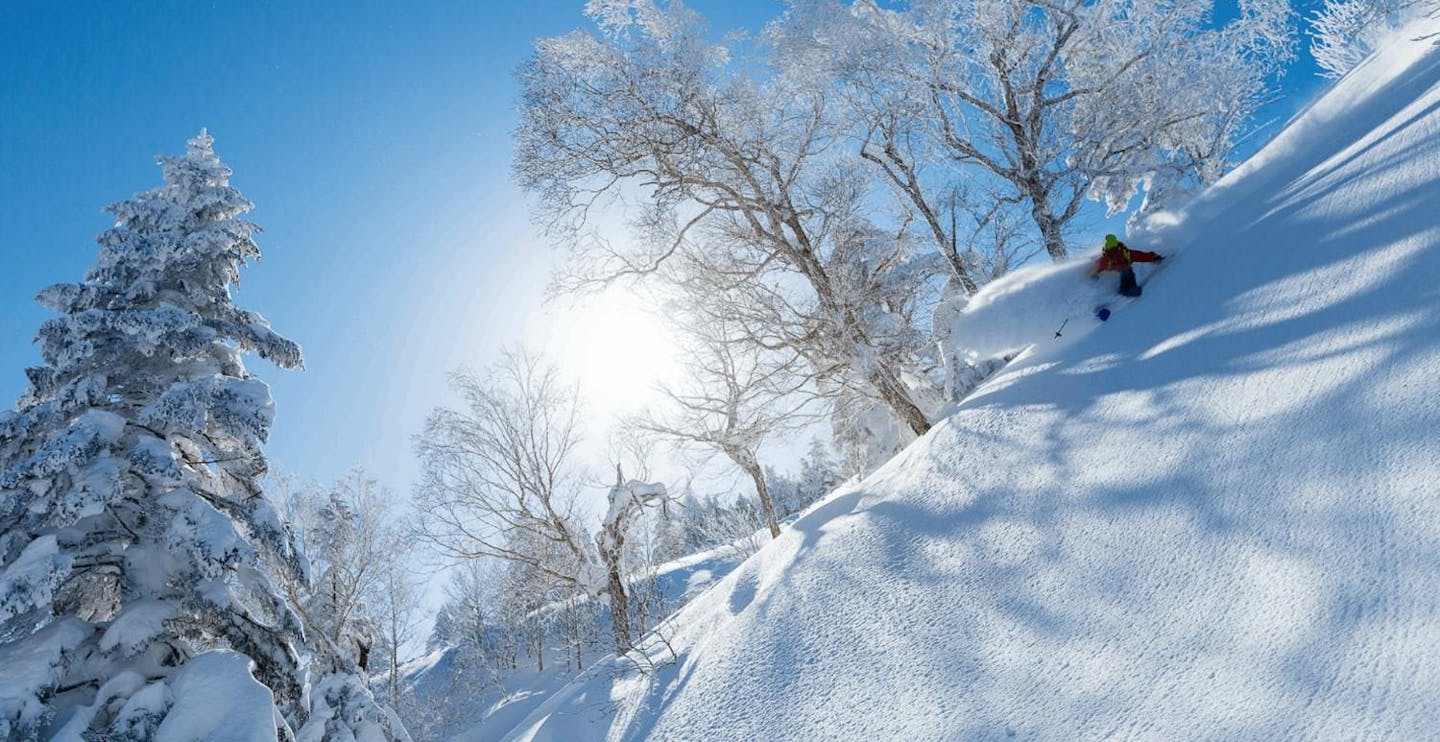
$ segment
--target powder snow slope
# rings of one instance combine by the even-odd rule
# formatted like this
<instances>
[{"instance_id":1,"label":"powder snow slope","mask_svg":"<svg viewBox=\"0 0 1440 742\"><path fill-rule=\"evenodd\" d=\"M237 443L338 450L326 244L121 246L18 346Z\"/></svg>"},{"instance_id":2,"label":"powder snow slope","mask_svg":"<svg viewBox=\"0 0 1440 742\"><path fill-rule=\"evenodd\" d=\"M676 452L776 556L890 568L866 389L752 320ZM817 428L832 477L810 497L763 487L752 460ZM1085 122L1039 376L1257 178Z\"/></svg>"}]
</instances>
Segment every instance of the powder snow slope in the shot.
<instances>
[{"instance_id":1,"label":"powder snow slope","mask_svg":"<svg viewBox=\"0 0 1440 742\"><path fill-rule=\"evenodd\" d=\"M1440 48L1407 39L1388 48L1335 86L1258 154L1195 204L1130 242L1184 253L1150 285L1145 298L1078 342L1036 347L875 475L826 501L680 613L670 642L679 658L646 675L620 660L604 664L541 706L513 734L521 739L1097 739L1434 739L1440 723ZM658 663L670 655L653 641L646 651Z\"/></svg>"}]
</instances>

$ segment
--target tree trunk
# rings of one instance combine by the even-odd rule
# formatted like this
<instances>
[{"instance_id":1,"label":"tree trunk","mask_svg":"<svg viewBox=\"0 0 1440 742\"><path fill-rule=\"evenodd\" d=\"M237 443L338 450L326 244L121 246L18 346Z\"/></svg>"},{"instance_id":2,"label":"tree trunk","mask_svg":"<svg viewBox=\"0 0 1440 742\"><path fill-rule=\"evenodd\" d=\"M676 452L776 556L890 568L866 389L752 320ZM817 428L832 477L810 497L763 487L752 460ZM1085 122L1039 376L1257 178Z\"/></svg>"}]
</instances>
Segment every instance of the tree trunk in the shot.
<instances>
[{"instance_id":1,"label":"tree trunk","mask_svg":"<svg viewBox=\"0 0 1440 742\"><path fill-rule=\"evenodd\" d=\"M748 452L743 452L732 457L741 468L751 477L756 489L767 523L772 538L778 538L780 531L774 506L763 471L755 457Z\"/></svg>"},{"instance_id":2,"label":"tree trunk","mask_svg":"<svg viewBox=\"0 0 1440 742\"><path fill-rule=\"evenodd\" d=\"M1032 204L1031 215L1041 235L1046 250L1053 262L1062 262L1069 256L1061 232L1061 225L1055 215L1050 212L1048 195L1041 190L1035 189L1030 189L1030 197Z\"/></svg>"},{"instance_id":3,"label":"tree trunk","mask_svg":"<svg viewBox=\"0 0 1440 742\"><path fill-rule=\"evenodd\" d=\"M633 647L628 622L628 603L620 568L618 554L611 559L607 559L609 570L608 590L610 597L612 616L612 631L617 653L623 654Z\"/></svg>"},{"instance_id":4,"label":"tree trunk","mask_svg":"<svg viewBox=\"0 0 1440 742\"><path fill-rule=\"evenodd\" d=\"M931 231L937 251L945 258L966 296L974 295L978 290L978 286L961 259L957 247L955 204L951 203L951 229L948 236L935 210L926 197L913 165L902 156L895 145L893 131L886 131L880 155L862 146L859 153L861 157L879 166L880 170L906 195L919 212Z\"/></svg>"},{"instance_id":5,"label":"tree trunk","mask_svg":"<svg viewBox=\"0 0 1440 742\"><path fill-rule=\"evenodd\" d=\"M390 704L392 709L398 708L399 689L398 686L398 671L395 665L395 658L392 653L391 663L392 662L390 673Z\"/></svg>"},{"instance_id":6,"label":"tree trunk","mask_svg":"<svg viewBox=\"0 0 1440 742\"><path fill-rule=\"evenodd\" d=\"M574 655L575 669L577 673L583 669L583 662L582 649L583 639L582 634L580 608L578 602L570 609L571 616L569 620L571 642Z\"/></svg>"},{"instance_id":7,"label":"tree trunk","mask_svg":"<svg viewBox=\"0 0 1440 742\"><path fill-rule=\"evenodd\" d=\"M887 367L875 370L870 381L879 393L882 399L910 428L918 436L925 435L932 425L925 415L904 391L898 379Z\"/></svg>"},{"instance_id":8,"label":"tree trunk","mask_svg":"<svg viewBox=\"0 0 1440 742\"><path fill-rule=\"evenodd\" d=\"M637 608L638 631L643 636L648 627L649 592L653 586L648 581L653 578L646 577L648 582L643 583L645 589L639 597Z\"/></svg>"},{"instance_id":9,"label":"tree trunk","mask_svg":"<svg viewBox=\"0 0 1440 742\"><path fill-rule=\"evenodd\" d=\"M845 336L846 341L859 348L873 349L877 346L867 335L854 311L836 298L836 292L822 262L818 258L803 225L793 216L787 224L800 243L800 249L784 245L798 269L807 277L823 310L836 319L840 325L837 329ZM882 399L918 436L926 433L931 428L928 419L909 397L894 370L883 363L871 363L867 380L876 387ZM858 356L851 359L853 368Z\"/></svg>"}]
</instances>

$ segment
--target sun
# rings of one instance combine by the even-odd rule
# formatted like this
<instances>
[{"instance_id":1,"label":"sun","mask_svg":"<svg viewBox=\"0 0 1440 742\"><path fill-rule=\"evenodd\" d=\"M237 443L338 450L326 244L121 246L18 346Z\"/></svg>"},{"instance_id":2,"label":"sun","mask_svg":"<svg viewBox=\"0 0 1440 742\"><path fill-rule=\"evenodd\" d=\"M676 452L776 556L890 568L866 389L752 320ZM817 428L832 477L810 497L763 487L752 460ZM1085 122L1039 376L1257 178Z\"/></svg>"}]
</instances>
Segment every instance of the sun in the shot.
<instances>
[{"instance_id":1,"label":"sun","mask_svg":"<svg viewBox=\"0 0 1440 742\"><path fill-rule=\"evenodd\" d=\"M608 419L639 411L658 398L657 386L675 378L677 371L677 352L674 334L657 310L631 291L613 287L600 294L562 303L553 310L544 347L562 370L579 384L587 413Z\"/></svg>"}]
</instances>

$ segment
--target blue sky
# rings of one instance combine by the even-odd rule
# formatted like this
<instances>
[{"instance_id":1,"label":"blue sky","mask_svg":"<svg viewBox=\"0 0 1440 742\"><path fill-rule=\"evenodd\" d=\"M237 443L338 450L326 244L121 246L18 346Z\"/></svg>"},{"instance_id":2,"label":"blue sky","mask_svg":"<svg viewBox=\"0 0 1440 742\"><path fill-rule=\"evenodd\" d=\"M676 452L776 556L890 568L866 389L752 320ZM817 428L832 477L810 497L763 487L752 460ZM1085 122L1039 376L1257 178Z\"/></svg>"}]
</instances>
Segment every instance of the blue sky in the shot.
<instances>
[{"instance_id":1,"label":"blue sky","mask_svg":"<svg viewBox=\"0 0 1440 742\"><path fill-rule=\"evenodd\" d=\"M539 304L550 257L529 223L523 197L508 179L516 68L535 39L581 26L583 1L266 3L256 2L9 2L0 4L0 403L7 403L23 391L22 368L37 360L30 338L48 314L31 299L44 285L79 279L96 254L93 239L108 223L100 208L160 182L153 156L183 151L185 139L208 126L220 155L236 172L233 181L255 204L265 259L246 274L237 299L304 346L308 370L286 374L255 360L251 366L273 387L279 412L269 449L281 469L326 480L359 462L402 492L415 475L409 440L430 408L445 399L443 372L462 363L480 364L523 333ZM720 29L756 25L780 8L778 0L706 0L693 3ZM1289 79L1286 98L1270 114L1282 119L1320 86L1305 59Z\"/></svg>"},{"instance_id":2,"label":"blue sky","mask_svg":"<svg viewBox=\"0 0 1440 742\"><path fill-rule=\"evenodd\" d=\"M0 3L0 334L0 399L13 400L23 391L22 367L37 360L30 338L48 314L31 299L38 289L55 282L78 280L95 256L94 236L109 225L102 206L158 184L157 154L182 152L185 140L207 126L238 187L255 203L265 258L245 274L237 299L303 345L309 368L301 373L284 373L255 360L251 365L273 388L279 411L269 450L280 467L310 477L330 478L359 461L402 490L414 474L409 441L428 409L443 398L443 372L459 364L485 362L501 344L517 338L540 303L549 251L529 226L522 197L509 181L515 69L537 37L569 31L583 21L578 0L536 2L280 3L218 2Z\"/></svg>"}]
</instances>

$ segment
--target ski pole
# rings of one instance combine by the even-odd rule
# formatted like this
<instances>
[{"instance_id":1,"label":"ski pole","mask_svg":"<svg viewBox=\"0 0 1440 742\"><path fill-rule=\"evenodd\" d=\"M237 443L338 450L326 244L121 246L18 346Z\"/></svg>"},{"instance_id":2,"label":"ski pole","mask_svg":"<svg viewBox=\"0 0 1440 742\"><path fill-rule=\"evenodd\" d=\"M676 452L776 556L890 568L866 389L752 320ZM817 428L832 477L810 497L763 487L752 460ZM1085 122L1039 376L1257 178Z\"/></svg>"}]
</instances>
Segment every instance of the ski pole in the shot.
<instances>
[{"instance_id":1,"label":"ski pole","mask_svg":"<svg viewBox=\"0 0 1440 742\"><path fill-rule=\"evenodd\" d=\"M1055 333L1054 337L1058 338L1062 337L1062 332L1064 328L1068 323L1069 318L1067 317L1060 327Z\"/></svg>"}]
</instances>

